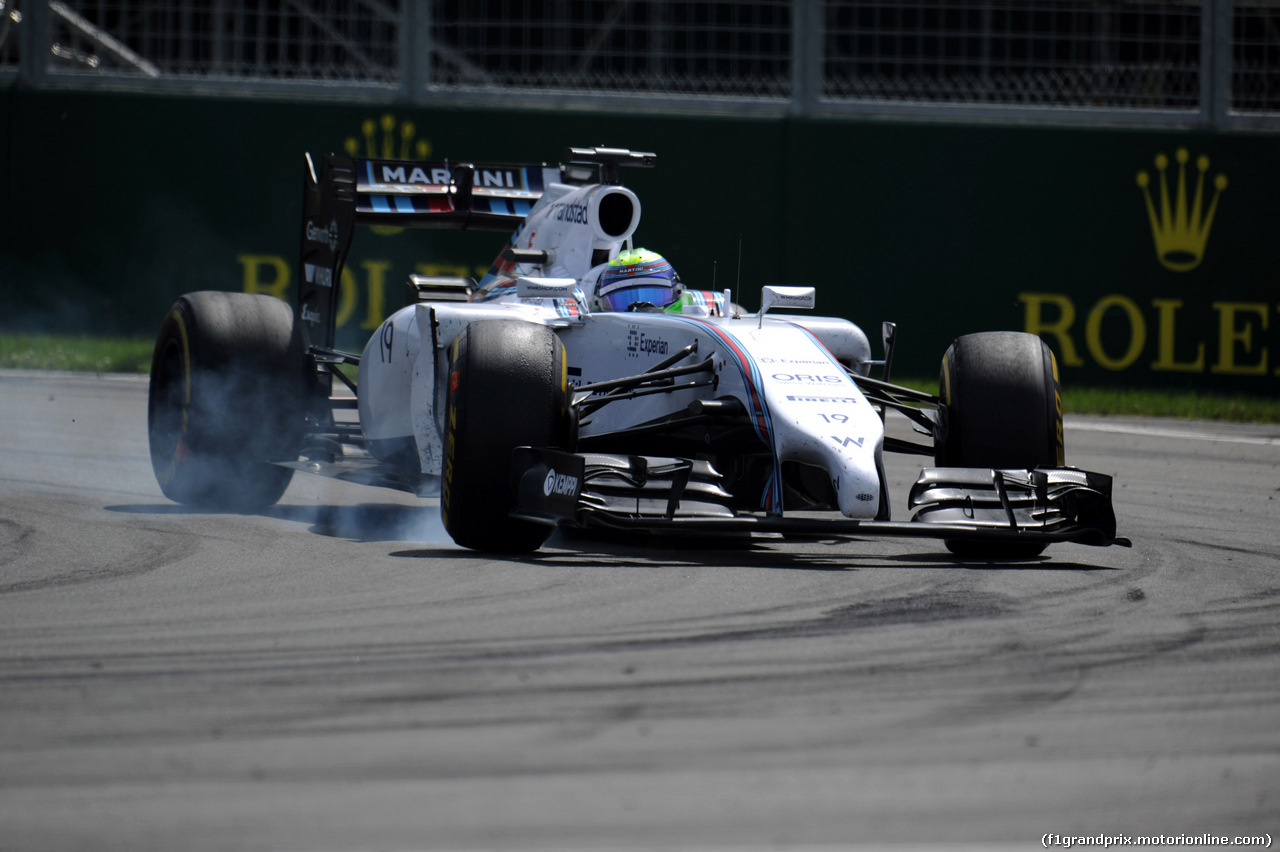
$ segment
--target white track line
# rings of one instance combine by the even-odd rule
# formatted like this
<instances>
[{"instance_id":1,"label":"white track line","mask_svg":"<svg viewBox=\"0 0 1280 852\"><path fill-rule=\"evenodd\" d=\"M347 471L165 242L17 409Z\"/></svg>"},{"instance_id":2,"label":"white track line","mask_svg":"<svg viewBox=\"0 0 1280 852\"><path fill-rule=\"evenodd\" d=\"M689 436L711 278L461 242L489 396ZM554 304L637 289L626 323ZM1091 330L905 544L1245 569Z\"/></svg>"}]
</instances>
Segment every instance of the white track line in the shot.
<instances>
[{"instance_id":1,"label":"white track line","mask_svg":"<svg viewBox=\"0 0 1280 852\"><path fill-rule=\"evenodd\" d=\"M1064 423L1065 429L1177 439L1233 443L1263 446L1280 446L1280 437L1266 436L1232 435L1166 427L1120 423L1109 421L1080 420L1068 417Z\"/></svg>"}]
</instances>

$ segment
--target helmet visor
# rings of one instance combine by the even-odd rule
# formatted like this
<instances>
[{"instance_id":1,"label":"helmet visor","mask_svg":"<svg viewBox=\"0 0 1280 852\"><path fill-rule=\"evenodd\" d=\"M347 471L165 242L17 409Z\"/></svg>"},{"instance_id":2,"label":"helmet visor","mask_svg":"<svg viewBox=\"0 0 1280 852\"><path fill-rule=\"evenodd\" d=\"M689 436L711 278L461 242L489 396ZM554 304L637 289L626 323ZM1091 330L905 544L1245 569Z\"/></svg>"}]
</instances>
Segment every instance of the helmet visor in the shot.
<instances>
[{"instance_id":1,"label":"helmet visor","mask_svg":"<svg viewBox=\"0 0 1280 852\"><path fill-rule=\"evenodd\" d=\"M599 296L600 302L606 311L625 311L632 305L638 303L647 303L659 308L664 308L673 303L680 297L675 287L668 285L664 286L647 283L642 279L635 284L620 288Z\"/></svg>"}]
</instances>

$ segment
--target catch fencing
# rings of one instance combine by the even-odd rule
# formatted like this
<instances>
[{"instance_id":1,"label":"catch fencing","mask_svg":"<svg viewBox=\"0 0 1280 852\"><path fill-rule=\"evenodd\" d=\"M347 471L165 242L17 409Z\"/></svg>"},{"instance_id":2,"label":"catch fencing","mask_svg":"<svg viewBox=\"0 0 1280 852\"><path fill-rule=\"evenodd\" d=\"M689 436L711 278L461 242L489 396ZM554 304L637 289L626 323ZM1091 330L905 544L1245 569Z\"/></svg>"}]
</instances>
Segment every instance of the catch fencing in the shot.
<instances>
[{"instance_id":1,"label":"catch fencing","mask_svg":"<svg viewBox=\"0 0 1280 852\"><path fill-rule=\"evenodd\" d=\"M1006 0L930 0L871 2L847 0L442 0L0 0L0 80L15 84L171 92L334 97L416 104L476 104L733 114L860 115L1188 126L1201 128L1280 127L1280 0Z\"/></svg>"}]
</instances>

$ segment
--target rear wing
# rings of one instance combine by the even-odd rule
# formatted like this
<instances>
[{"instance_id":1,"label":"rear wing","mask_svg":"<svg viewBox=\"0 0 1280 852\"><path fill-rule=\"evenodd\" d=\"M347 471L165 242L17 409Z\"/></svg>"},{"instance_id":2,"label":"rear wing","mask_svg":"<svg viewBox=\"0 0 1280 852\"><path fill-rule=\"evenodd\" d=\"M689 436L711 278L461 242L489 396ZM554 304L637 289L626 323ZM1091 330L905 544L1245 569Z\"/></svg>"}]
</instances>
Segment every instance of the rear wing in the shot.
<instances>
[{"instance_id":1,"label":"rear wing","mask_svg":"<svg viewBox=\"0 0 1280 852\"><path fill-rule=\"evenodd\" d=\"M656 160L655 154L608 148L570 148L565 151L565 165L531 164L481 164L357 158L333 156L323 158L318 175L311 156L306 154L298 313L307 346L334 347L339 280L357 225L515 231L551 183L616 183L619 165L653 166Z\"/></svg>"},{"instance_id":2,"label":"rear wing","mask_svg":"<svg viewBox=\"0 0 1280 852\"><path fill-rule=\"evenodd\" d=\"M318 176L310 154L306 158L298 312L307 345L334 346L337 287L357 224L414 227L512 231L520 224L550 183L562 180L560 167L544 165L494 165L324 157Z\"/></svg>"}]
</instances>

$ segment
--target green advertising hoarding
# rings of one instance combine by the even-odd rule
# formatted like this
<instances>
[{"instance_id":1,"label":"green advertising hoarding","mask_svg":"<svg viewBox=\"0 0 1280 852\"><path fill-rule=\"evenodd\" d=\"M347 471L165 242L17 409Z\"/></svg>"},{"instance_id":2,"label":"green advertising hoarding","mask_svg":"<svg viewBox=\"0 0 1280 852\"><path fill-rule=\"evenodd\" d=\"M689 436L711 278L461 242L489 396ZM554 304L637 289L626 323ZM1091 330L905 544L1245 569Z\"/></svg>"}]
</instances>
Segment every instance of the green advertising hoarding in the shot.
<instances>
[{"instance_id":1,"label":"green advertising hoarding","mask_svg":"<svg viewBox=\"0 0 1280 852\"><path fill-rule=\"evenodd\" d=\"M823 164L823 173L792 187L785 206L794 213L787 235L788 246L804 246L814 216L845 234L822 259L803 251L786 257L789 270L805 279L838 267L848 274L850 302L902 317L908 337L914 320L929 316L923 330L935 350L957 331L1014 328L1040 333L1056 352L1065 377L1108 383L1242 389L1273 393L1280 375L1280 247L1275 239L1276 136L1155 130L854 125L833 123L798 126L802 160Z\"/></svg>"},{"instance_id":2,"label":"green advertising hoarding","mask_svg":"<svg viewBox=\"0 0 1280 852\"><path fill-rule=\"evenodd\" d=\"M667 255L686 281L701 288L733 288L737 301L754 309L766 284L816 285L819 313L847 315L876 337L882 319L899 323L898 374L930 376L951 338L974 330L1023 329L1038 333L1056 350L1065 383L1232 389L1269 394L1280 388L1280 260L1274 205L1280 196L1277 134L1122 128L986 125L789 117L739 117L413 107L18 89L2 108L7 173L0 269L6 329L151 334L176 295L195 289L243 289L291 297L297 285L303 152L510 162L557 161L566 146L609 145L657 152L658 168L622 173L644 206L636 243ZM356 349L384 316L403 304L408 273L482 275L505 240L502 234L447 231L367 231L359 233L342 280L339 342Z\"/></svg>"}]
</instances>

